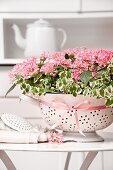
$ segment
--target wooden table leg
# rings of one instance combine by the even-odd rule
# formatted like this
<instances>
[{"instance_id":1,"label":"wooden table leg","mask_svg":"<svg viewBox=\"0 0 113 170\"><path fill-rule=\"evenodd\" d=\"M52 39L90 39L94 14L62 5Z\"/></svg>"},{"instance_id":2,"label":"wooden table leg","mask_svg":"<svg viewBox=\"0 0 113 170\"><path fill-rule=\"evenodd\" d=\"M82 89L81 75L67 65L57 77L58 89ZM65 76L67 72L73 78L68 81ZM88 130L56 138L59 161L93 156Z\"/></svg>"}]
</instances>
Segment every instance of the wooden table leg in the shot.
<instances>
[{"instance_id":1,"label":"wooden table leg","mask_svg":"<svg viewBox=\"0 0 113 170\"><path fill-rule=\"evenodd\" d=\"M80 168L79 170L88 170L88 169L90 165L91 164L98 153L98 151L92 151L88 152L88 153Z\"/></svg>"},{"instance_id":2,"label":"wooden table leg","mask_svg":"<svg viewBox=\"0 0 113 170\"><path fill-rule=\"evenodd\" d=\"M5 151L1 150L0 151L0 158L4 164L6 166L7 170L17 170L13 163Z\"/></svg>"},{"instance_id":3,"label":"wooden table leg","mask_svg":"<svg viewBox=\"0 0 113 170\"><path fill-rule=\"evenodd\" d=\"M71 156L71 154L73 153L69 152L68 151L65 163L64 170L68 170L70 160Z\"/></svg>"}]
</instances>

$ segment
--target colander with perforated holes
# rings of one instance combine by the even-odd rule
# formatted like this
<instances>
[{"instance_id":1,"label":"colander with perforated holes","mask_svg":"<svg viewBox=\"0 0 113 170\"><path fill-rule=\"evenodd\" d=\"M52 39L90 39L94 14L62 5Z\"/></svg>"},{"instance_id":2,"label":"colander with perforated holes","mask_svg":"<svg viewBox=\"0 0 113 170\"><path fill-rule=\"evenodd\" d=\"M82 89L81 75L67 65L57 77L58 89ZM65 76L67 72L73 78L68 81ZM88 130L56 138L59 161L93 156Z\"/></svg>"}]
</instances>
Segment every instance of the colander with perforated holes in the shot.
<instances>
[{"instance_id":1,"label":"colander with perforated holes","mask_svg":"<svg viewBox=\"0 0 113 170\"><path fill-rule=\"evenodd\" d=\"M97 135L96 131L101 130L107 127L112 124L113 120L113 108L111 107L106 107L105 104L105 100L103 99L98 99L94 98L96 97L79 95L80 96L75 97L70 94L49 94L49 93L44 96L42 96L38 97L37 101L39 101L41 110L43 117L47 123L51 126L55 124L58 128L64 131L64 134L66 134L67 138L77 141L85 142L94 141L102 141L103 139L99 136ZM75 120L75 111L73 108L78 105L79 107L79 104L82 104L82 109L79 108L81 107L76 108L77 117ZM91 109L87 109L84 103L86 103L89 102L91 107ZM78 131L78 127L79 125L79 130L83 132L84 134L85 135L81 135ZM58 103L55 106L54 103ZM78 123L77 121L78 118Z\"/></svg>"}]
</instances>

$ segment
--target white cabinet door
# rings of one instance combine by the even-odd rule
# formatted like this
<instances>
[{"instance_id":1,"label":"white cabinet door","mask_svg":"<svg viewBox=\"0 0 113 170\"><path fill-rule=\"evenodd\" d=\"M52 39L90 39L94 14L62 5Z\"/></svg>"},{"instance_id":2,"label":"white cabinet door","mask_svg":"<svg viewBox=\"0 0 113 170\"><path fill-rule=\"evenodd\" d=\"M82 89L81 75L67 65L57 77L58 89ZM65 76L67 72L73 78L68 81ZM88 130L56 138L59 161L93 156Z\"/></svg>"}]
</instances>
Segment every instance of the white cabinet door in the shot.
<instances>
[{"instance_id":1,"label":"white cabinet door","mask_svg":"<svg viewBox=\"0 0 113 170\"><path fill-rule=\"evenodd\" d=\"M113 0L82 0L82 8L83 12L86 11L112 11L113 9Z\"/></svg>"},{"instance_id":2,"label":"white cabinet door","mask_svg":"<svg viewBox=\"0 0 113 170\"><path fill-rule=\"evenodd\" d=\"M16 0L1 0L0 3L0 12L9 12L7 11L12 12L58 12L56 11L61 12L74 11L78 11L79 9L79 0L18 0L20 1Z\"/></svg>"}]
</instances>

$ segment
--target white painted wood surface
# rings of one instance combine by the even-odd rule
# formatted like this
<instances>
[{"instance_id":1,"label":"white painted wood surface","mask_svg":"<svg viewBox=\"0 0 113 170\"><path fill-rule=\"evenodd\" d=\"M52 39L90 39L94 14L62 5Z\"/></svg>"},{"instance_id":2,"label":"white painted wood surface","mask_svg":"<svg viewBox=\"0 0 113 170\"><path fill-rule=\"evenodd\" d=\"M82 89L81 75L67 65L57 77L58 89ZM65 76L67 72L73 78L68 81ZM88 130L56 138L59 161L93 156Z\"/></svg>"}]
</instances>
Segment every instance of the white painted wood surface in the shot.
<instances>
[{"instance_id":1,"label":"white painted wood surface","mask_svg":"<svg viewBox=\"0 0 113 170\"><path fill-rule=\"evenodd\" d=\"M113 151L113 133L111 132L98 132L98 134L104 138L104 141L102 142L94 142L88 143L70 142L66 142L61 144L55 143L46 143L30 144L14 144L0 143L0 150L15 151L26 151L43 152L84 152L97 151L101 152L102 151Z\"/></svg>"},{"instance_id":2,"label":"white painted wood surface","mask_svg":"<svg viewBox=\"0 0 113 170\"><path fill-rule=\"evenodd\" d=\"M0 11L1 12L77 12L81 9L83 11L108 11L113 10L113 1L111 0L81 0L83 1L78 0L74 1L74 0L55 0L44 0L40 1L34 0L18 0L1 0ZM24 8L26 2L27 4L26 8ZM80 8L80 5L82 5L82 8Z\"/></svg>"},{"instance_id":3,"label":"white painted wood surface","mask_svg":"<svg viewBox=\"0 0 113 170\"><path fill-rule=\"evenodd\" d=\"M92 12L93 11L101 11L99 12L104 11L113 11L113 1L111 0L82 0L82 10L83 12L87 11L85 12L90 11Z\"/></svg>"},{"instance_id":4,"label":"white painted wood surface","mask_svg":"<svg viewBox=\"0 0 113 170\"><path fill-rule=\"evenodd\" d=\"M50 12L74 12L79 10L79 0L56 0L58 1L54 0L40 0L42 1L32 0L33 1L29 0L18 0L20 1L16 0L1 0L0 5L0 12L47 12L45 11Z\"/></svg>"},{"instance_id":5,"label":"white painted wood surface","mask_svg":"<svg viewBox=\"0 0 113 170\"><path fill-rule=\"evenodd\" d=\"M102 133L98 133L104 138L104 142L94 142L90 143L90 145L87 143L83 143L69 142L61 144L42 143L38 144L5 144L1 143L0 146L0 150L17 151L21 151L38 152L48 152L46 153L53 152L68 152L68 156L66 160L67 162L66 166L62 169L66 170L68 169L68 165L70 162L71 156L71 152L84 152L88 151L89 152L86 157L85 160L82 165L80 169L81 170L86 170L89 166L92 161L95 157L97 155L98 151L113 151L113 133L105 132L100 132ZM64 163L65 163L65 161L61 162ZM101 169L99 167L99 166L97 168ZM69 159L69 163L68 161Z\"/></svg>"}]
</instances>

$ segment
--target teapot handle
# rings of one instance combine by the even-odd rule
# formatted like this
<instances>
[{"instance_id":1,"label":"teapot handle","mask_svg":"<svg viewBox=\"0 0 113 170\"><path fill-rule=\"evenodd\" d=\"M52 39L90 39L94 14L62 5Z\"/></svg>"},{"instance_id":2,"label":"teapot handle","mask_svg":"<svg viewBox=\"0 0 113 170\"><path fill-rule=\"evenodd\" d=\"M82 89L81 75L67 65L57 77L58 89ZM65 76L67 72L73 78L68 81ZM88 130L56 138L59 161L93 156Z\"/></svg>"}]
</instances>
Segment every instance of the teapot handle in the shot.
<instances>
[{"instance_id":1,"label":"teapot handle","mask_svg":"<svg viewBox=\"0 0 113 170\"><path fill-rule=\"evenodd\" d=\"M57 30L63 33L63 39L61 44L60 47L62 49L64 45L65 44L67 39L67 35L65 30L61 28L60 28Z\"/></svg>"}]
</instances>

